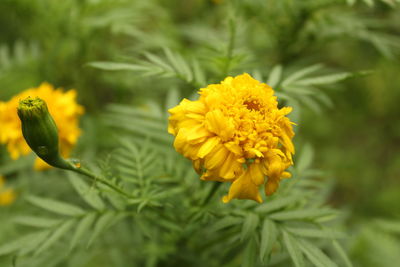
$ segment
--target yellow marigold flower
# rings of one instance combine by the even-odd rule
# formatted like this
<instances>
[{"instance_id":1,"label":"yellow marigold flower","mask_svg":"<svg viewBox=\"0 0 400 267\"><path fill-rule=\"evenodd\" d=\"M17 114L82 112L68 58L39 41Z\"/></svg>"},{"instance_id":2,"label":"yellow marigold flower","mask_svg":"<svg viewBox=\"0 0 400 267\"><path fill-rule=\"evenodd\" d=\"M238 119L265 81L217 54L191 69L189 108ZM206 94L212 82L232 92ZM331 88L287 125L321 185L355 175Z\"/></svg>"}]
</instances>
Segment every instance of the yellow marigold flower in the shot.
<instances>
[{"instance_id":1,"label":"yellow marigold flower","mask_svg":"<svg viewBox=\"0 0 400 267\"><path fill-rule=\"evenodd\" d=\"M281 179L291 177L290 173L284 171L293 164L292 157L295 151L292 141L294 134L291 121L285 116L292 111L290 107L278 108L277 100L271 87L254 79L247 73L234 77L228 77L219 84L212 84L199 90L200 100L192 101L183 99L179 105L169 110L170 114L168 132L175 136L174 146L177 151L193 161L194 167L198 173L202 174L201 179L232 183L228 195L222 199L226 203L233 199L251 199L261 203L262 199L259 193L259 186L265 184L265 195L272 195L278 187Z\"/></svg>"},{"instance_id":2,"label":"yellow marigold flower","mask_svg":"<svg viewBox=\"0 0 400 267\"><path fill-rule=\"evenodd\" d=\"M6 206L11 204L15 201L16 195L13 189L9 188L8 189L4 189L5 180L1 175L0 177L0 206Z\"/></svg>"},{"instance_id":3,"label":"yellow marigold flower","mask_svg":"<svg viewBox=\"0 0 400 267\"><path fill-rule=\"evenodd\" d=\"M50 112L55 121L59 131L60 147L61 153L64 157L68 157L73 147L76 143L81 132L78 125L80 116L84 113L84 109L76 101L77 91L71 90L65 92L61 89L56 89L51 85L47 83L42 83L39 87L29 89L15 96L8 102L0 102L0 123L2 126L2 130L0 133L0 144L6 144L11 158L16 159L31 152L29 147L24 139L21 129L21 123L16 111L20 100L30 97L34 98L38 97L46 101ZM35 170L43 170L51 167L39 158L37 158L35 164Z\"/></svg>"}]
</instances>

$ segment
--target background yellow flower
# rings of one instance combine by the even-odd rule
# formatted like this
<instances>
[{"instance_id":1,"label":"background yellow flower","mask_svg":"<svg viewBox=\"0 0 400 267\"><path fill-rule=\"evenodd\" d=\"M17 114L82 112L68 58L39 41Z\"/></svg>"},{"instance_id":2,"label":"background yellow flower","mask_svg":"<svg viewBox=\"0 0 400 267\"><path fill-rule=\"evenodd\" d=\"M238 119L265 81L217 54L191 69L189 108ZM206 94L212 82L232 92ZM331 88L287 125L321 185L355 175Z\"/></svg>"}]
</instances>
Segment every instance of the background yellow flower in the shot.
<instances>
[{"instance_id":1,"label":"background yellow flower","mask_svg":"<svg viewBox=\"0 0 400 267\"><path fill-rule=\"evenodd\" d=\"M15 201L16 195L13 189L11 188L5 188L4 183L5 185L5 181L4 177L0 176L0 206L6 206L11 204Z\"/></svg>"},{"instance_id":2,"label":"background yellow flower","mask_svg":"<svg viewBox=\"0 0 400 267\"><path fill-rule=\"evenodd\" d=\"M271 87L254 79L249 74L244 74L234 77L228 77L219 84L212 84L200 90L200 98L196 102L185 99L177 106L169 110L171 115L169 119L169 132L176 136L174 144L177 151L193 161L195 169L202 174L201 179L228 182L233 182L228 195L222 201L227 202L234 198L254 200L258 202L262 202L258 187L265 184L265 192L267 196L275 192L281 179L290 177L289 173L285 171L293 162L294 147L291 140L294 135L292 124L286 115L291 112L291 108L287 107L279 109L277 100ZM265 176L269 177L265 183Z\"/></svg>"},{"instance_id":3,"label":"background yellow flower","mask_svg":"<svg viewBox=\"0 0 400 267\"><path fill-rule=\"evenodd\" d=\"M0 133L0 143L6 144L9 152L12 159L16 159L31 152L23 137L21 129L21 124L16 112L19 101L28 97L39 97L47 102L48 108L56 123L59 131L60 145L61 152L63 156L68 157L73 147L76 143L81 132L79 128L79 118L84 112L83 107L76 103L76 98L77 94L75 90L70 90L65 92L61 89L56 89L51 85L47 83L42 83L38 88L31 88L13 97L7 102L0 102L0 123L2 126L2 130ZM35 169L40 170L50 168L50 166L37 157L35 164Z\"/></svg>"}]
</instances>

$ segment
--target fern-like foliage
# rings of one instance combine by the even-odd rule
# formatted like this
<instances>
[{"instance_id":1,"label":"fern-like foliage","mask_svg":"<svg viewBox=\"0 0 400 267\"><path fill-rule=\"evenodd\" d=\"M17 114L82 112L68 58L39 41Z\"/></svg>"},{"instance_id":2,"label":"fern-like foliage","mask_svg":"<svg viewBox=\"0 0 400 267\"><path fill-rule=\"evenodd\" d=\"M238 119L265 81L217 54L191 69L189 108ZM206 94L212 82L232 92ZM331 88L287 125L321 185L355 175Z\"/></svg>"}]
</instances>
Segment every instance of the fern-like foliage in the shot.
<instances>
[{"instance_id":1,"label":"fern-like foliage","mask_svg":"<svg viewBox=\"0 0 400 267\"><path fill-rule=\"evenodd\" d=\"M90 66L105 70L109 70L116 71L120 70L133 71L139 74L147 76L164 77L174 77L182 80L187 83L193 84L196 88L205 84L205 78L204 74L199 66L199 61L192 59L191 64L179 54L171 51L172 50L164 48L164 58L154 54L149 53L145 53L144 56L146 60L141 60L135 64L125 63L103 62L93 62L88 64Z\"/></svg>"}]
</instances>

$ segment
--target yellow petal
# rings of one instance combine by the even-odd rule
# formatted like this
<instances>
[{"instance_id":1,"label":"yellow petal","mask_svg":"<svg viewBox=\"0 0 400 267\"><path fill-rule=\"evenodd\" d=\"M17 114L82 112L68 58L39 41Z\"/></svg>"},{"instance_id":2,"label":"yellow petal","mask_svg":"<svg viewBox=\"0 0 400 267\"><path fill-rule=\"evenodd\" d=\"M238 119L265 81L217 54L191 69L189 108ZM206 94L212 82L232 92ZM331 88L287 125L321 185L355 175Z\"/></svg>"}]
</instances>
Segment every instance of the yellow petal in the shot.
<instances>
[{"instance_id":1,"label":"yellow petal","mask_svg":"<svg viewBox=\"0 0 400 267\"><path fill-rule=\"evenodd\" d=\"M262 199L259 193L258 186L255 185L252 181L250 177L248 172L243 173L238 179L233 182L230 188L228 195L223 197L223 203L227 203L233 199L249 199L262 203Z\"/></svg>"},{"instance_id":2,"label":"yellow petal","mask_svg":"<svg viewBox=\"0 0 400 267\"><path fill-rule=\"evenodd\" d=\"M282 173L280 178L283 179L291 178L292 177L291 173L287 172L284 172Z\"/></svg>"},{"instance_id":3,"label":"yellow petal","mask_svg":"<svg viewBox=\"0 0 400 267\"><path fill-rule=\"evenodd\" d=\"M220 144L206 157L205 158L205 165L206 169L212 169L216 167L221 165L223 163L227 156L229 151L224 146Z\"/></svg>"},{"instance_id":4,"label":"yellow petal","mask_svg":"<svg viewBox=\"0 0 400 267\"><path fill-rule=\"evenodd\" d=\"M234 133L234 126L230 120L224 116L224 115L221 110L217 109L206 114L206 126L208 130L216 134L222 138L224 140L226 140L232 137Z\"/></svg>"},{"instance_id":5,"label":"yellow petal","mask_svg":"<svg viewBox=\"0 0 400 267\"><path fill-rule=\"evenodd\" d=\"M193 167L198 174L201 174L202 173L202 169L203 167L201 161L202 160L193 160L192 165L193 163Z\"/></svg>"},{"instance_id":6,"label":"yellow petal","mask_svg":"<svg viewBox=\"0 0 400 267\"><path fill-rule=\"evenodd\" d=\"M216 136L213 137L209 138L202 144L202 145L197 155L199 158L203 158L212 151L212 149L220 143L220 138Z\"/></svg>"},{"instance_id":7,"label":"yellow petal","mask_svg":"<svg viewBox=\"0 0 400 267\"><path fill-rule=\"evenodd\" d=\"M265 186L265 194L268 196L272 195L277 189L279 186L279 182L269 179L268 180Z\"/></svg>"},{"instance_id":8,"label":"yellow petal","mask_svg":"<svg viewBox=\"0 0 400 267\"><path fill-rule=\"evenodd\" d=\"M233 152L228 152L228 155L225 161L220 168L220 172L219 173L221 178L227 179L231 179L235 177L235 172L239 167L240 169L241 165L237 160L235 154L231 153Z\"/></svg>"},{"instance_id":9,"label":"yellow petal","mask_svg":"<svg viewBox=\"0 0 400 267\"><path fill-rule=\"evenodd\" d=\"M37 157L34 164L34 169L38 171L41 171L51 169L52 167L48 164L39 158Z\"/></svg>"},{"instance_id":10,"label":"yellow petal","mask_svg":"<svg viewBox=\"0 0 400 267\"><path fill-rule=\"evenodd\" d=\"M264 173L263 175L261 164L253 163L248 167L249 173L249 174L252 180L255 185L260 185L264 183Z\"/></svg>"},{"instance_id":11,"label":"yellow petal","mask_svg":"<svg viewBox=\"0 0 400 267\"><path fill-rule=\"evenodd\" d=\"M199 124L194 127L186 132L186 139L188 143L192 144L196 144L204 141L207 137L211 135L209 131L206 129L200 124Z\"/></svg>"}]
</instances>

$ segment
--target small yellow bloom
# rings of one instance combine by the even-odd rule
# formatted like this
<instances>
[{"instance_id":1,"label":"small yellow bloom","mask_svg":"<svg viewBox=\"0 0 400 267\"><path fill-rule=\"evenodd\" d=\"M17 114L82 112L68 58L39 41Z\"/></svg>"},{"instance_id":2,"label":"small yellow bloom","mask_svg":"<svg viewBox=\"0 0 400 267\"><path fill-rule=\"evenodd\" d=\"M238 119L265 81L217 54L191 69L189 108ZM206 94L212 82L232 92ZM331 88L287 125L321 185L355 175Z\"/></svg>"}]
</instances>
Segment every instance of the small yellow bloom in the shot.
<instances>
[{"instance_id":1,"label":"small yellow bloom","mask_svg":"<svg viewBox=\"0 0 400 267\"><path fill-rule=\"evenodd\" d=\"M254 79L246 73L235 77L228 77L219 84L212 84L199 90L200 100L192 101L183 99L179 105L169 110L170 115L168 131L175 136L174 146L177 151L193 161L193 165L197 172L202 174L201 179L232 183L228 195L222 199L226 203L233 199L251 199L259 202L263 202L259 192L259 186L264 185L265 195L272 195L277 189L281 179L290 177L290 173L284 171L293 164L292 157L295 151L292 141L294 134L292 127L292 122L285 116L292 111L290 107L278 108L277 100L271 87Z\"/></svg>"},{"instance_id":2,"label":"small yellow bloom","mask_svg":"<svg viewBox=\"0 0 400 267\"><path fill-rule=\"evenodd\" d=\"M68 157L73 147L76 143L81 132L78 125L80 116L84 113L83 107L76 103L76 97L77 94L75 90L70 90L65 92L61 89L54 89L53 86L47 83L43 83L37 88L31 88L15 96L9 102L0 102L0 123L2 126L2 130L0 133L0 144L6 144L11 158L16 159L31 152L23 137L21 129L21 123L16 111L20 100L30 97L34 98L37 97L41 98L47 102L48 108L59 130L60 148L63 156ZM43 170L51 167L37 157L35 164L35 169Z\"/></svg>"},{"instance_id":3,"label":"small yellow bloom","mask_svg":"<svg viewBox=\"0 0 400 267\"><path fill-rule=\"evenodd\" d=\"M16 195L13 189L9 188L8 189L4 189L4 186L5 180L1 175L0 178L0 206L6 206L11 204L15 201Z\"/></svg>"}]
</instances>

